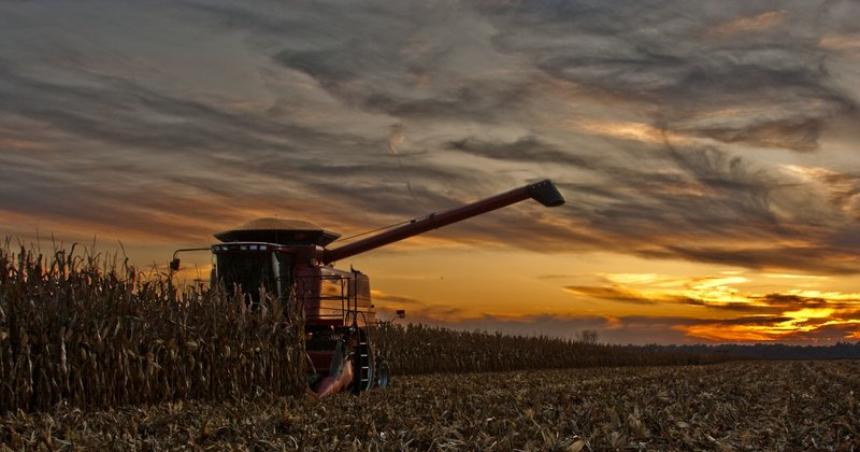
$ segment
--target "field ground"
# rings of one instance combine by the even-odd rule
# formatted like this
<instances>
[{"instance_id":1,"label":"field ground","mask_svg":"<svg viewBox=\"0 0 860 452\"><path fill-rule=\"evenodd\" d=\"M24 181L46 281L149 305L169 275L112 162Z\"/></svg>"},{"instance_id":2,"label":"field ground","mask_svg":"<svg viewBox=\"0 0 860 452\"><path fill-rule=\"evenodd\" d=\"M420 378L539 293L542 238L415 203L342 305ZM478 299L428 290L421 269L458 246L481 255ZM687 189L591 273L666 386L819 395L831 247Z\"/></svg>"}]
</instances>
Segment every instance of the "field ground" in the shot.
<instances>
[{"instance_id":1,"label":"field ground","mask_svg":"<svg viewBox=\"0 0 860 452\"><path fill-rule=\"evenodd\" d=\"M18 449L108 449L137 450L167 449L240 450L560 450L860 450L860 411L856 400L860 386L860 361L792 362L740 362L690 367L606 368L412 376L396 378L388 391L375 391L356 397L344 394L323 400L261 397L240 401L217 403L186 402L85 413L63 407L50 414L0 416L0 447Z\"/></svg>"}]
</instances>

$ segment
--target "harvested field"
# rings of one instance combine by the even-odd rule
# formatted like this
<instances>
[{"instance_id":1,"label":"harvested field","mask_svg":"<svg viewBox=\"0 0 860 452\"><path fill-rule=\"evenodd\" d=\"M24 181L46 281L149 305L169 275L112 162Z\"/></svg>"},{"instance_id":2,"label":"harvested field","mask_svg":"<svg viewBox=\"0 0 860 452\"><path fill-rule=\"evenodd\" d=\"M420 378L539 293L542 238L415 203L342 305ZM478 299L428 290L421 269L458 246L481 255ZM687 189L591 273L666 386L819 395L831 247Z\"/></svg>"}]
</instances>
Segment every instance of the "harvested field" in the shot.
<instances>
[{"instance_id":1,"label":"harvested field","mask_svg":"<svg viewBox=\"0 0 860 452\"><path fill-rule=\"evenodd\" d=\"M63 408L49 414L9 415L0 419L0 442L12 448L110 449L297 450L585 450L860 450L857 396L860 385L860 361L787 362L744 362L702 366L526 371L478 374L440 374L396 378L391 389L354 396L344 394L327 399L265 397L218 403L187 402L86 413Z\"/></svg>"}]
</instances>

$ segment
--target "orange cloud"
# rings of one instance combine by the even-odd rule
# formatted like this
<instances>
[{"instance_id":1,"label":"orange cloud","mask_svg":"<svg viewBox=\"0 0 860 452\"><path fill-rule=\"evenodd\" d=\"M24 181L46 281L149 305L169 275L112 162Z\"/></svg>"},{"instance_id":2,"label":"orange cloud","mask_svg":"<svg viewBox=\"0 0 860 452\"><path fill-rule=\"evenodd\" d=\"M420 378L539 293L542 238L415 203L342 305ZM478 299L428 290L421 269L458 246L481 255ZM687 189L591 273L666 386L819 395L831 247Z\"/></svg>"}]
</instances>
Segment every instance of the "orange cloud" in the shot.
<instances>
[{"instance_id":1,"label":"orange cloud","mask_svg":"<svg viewBox=\"0 0 860 452\"><path fill-rule=\"evenodd\" d=\"M568 124L580 130L597 135L652 144L661 144L669 141L673 143L686 143L691 142L689 138L675 132L655 127L646 123L630 121L619 121L592 119L575 119L568 122Z\"/></svg>"},{"instance_id":2,"label":"orange cloud","mask_svg":"<svg viewBox=\"0 0 860 452\"><path fill-rule=\"evenodd\" d=\"M676 326L675 329L683 331L687 336L713 342L758 342L775 341L783 338L788 334L784 332L780 333L775 332L772 327L759 325L727 325L720 323L707 323L696 325L686 325Z\"/></svg>"},{"instance_id":3,"label":"orange cloud","mask_svg":"<svg viewBox=\"0 0 860 452\"><path fill-rule=\"evenodd\" d=\"M860 50L860 35L856 34L851 34L849 35L826 35L819 40L819 47L834 50L845 51Z\"/></svg>"},{"instance_id":4,"label":"orange cloud","mask_svg":"<svg viewBox=\"0 0 860 452\"><path fill-rule=\"evenodd\" d=\"M762 31L778 25L784 22L787 14L783 11L768 11L752 16L741 17L722 23L710 28L706 31L706 35L716 37L725 37L740 33L746 33Z\"/></svg>"},{"instance_id":5,"label":"orange cloud","mask_svg":"<svg viewBox=\"0 0 860 452\"><path fill-rule=\"evenodd\" d=\"M860 322L860 293L852 293L806 289L790 289L777 293L758 293L744 288L755 282L750 277L734 272L719 275L702 277L672 277L653 273L633 274L604 274L600 276L610 284L601 286L569 286L564 289L577 297L628 303L670 306L679 304L696 306L726 313L744 314L740 317L696 321L693 316L690 323L675 325L675 329L684 332L688 337L709 341L762 341L793 340L802 335L813 335L826 329L845 329ZM853 337L854 332L846 332L844 338ZM795 280L804 275L791 275Z\"/></svg>"},{"instance_id":6,"label":"orange cloud","mask_svg":"<svg viewBox=\"0 0 860 452\"><path fill-rule=\"evenodd\" d=\"M0 149L10 149L24 151L29 151L45 149L47 148L44 144L36 141L17 138L4 138L0 137Z\"/></svg>"}]
</instances>

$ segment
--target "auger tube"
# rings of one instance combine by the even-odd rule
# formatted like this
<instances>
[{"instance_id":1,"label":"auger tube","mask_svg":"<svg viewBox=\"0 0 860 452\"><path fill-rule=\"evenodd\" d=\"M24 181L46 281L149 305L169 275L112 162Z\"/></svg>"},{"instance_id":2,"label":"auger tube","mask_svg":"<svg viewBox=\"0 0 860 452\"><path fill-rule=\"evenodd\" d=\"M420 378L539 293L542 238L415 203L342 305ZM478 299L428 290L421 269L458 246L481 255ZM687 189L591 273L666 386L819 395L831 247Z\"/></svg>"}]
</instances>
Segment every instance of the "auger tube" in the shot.
<instances>
[{"instance_id":1,"label":"auger tube","mask_svg":"<svg viewBox=\"0 0 860 452\"><path fill-rule=\"evenodd\" d=\"M532 198L547 207L555 207L564 204L565 200L554 184L549 179L530 184L456 208L432 214L404 225L390 229L375 235L329 250L324 250L321 261L326 264L371 250L438 228L489 212Z\"/></svg>"}]
</instances>

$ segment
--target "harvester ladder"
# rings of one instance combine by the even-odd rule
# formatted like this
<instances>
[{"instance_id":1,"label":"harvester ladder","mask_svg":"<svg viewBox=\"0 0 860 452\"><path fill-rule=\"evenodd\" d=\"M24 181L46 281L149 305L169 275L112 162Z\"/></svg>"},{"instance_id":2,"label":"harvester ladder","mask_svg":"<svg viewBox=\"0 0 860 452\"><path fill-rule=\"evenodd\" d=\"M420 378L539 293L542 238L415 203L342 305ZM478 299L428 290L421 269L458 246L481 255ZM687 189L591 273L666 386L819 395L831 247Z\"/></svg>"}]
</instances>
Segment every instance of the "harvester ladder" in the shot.
<instances>
[{"instance_id":1,"label":"harvester ladder","mask_svg":"<svg viewBox=\"0 0 860 452\"><path fill-rule=\"evenodd\" d=\"M357 362L359 367L358 372L358 379L357 392L371 389L372 370L370 365L372 365L368 340L365 334L360 334L357 350L358 359Z\"/></svg>"}]
</instances>

